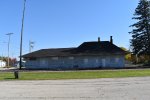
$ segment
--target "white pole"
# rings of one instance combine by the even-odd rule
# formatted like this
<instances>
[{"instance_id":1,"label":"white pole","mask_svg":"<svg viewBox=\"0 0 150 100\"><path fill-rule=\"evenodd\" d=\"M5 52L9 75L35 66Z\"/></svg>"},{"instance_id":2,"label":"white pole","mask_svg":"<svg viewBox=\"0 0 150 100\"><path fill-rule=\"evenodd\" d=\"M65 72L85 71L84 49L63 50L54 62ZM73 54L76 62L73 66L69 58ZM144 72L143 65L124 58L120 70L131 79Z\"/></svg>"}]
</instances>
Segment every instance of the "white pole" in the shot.
<instances>
[{"instance_id":1,"label":"white pole","mask_svg":"<svg viewBox=\"0 0 150 100\"><path fill-rule=\"evenodd\" d=\"M8 43L8 68L9 66L9 57L10 45L10 36L14 33L7 33L9 34L5 34L9 36Z\"/></svg>"}]
</instances>

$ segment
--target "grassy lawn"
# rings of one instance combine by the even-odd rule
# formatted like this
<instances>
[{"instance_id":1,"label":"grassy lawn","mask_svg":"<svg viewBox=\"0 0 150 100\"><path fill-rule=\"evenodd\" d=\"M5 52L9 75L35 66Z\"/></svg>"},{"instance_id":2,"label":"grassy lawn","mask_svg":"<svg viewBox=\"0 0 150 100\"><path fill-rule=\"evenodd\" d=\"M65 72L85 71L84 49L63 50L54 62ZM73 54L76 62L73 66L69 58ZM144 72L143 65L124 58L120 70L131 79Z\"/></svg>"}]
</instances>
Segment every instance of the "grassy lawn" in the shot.
<instances>
[{"instance_id":1,"label":"grassy lawn","mask_svg":"<svg viewBox=\"0 0 150 100\"><path fill-rule=\"evenodd\" d=\"M145 69L143 70L106 70L90 71L76 71L66 72L68 71L64 72L21 72L19 73L20 77L19 79L22 80L51 80L68 79L87 79L104 78L113 78L130 77L137 77L150 76L150 69ZM13 72L0 72L0 80L14 80L14 76Z\"/></svg>"}]
</instances>

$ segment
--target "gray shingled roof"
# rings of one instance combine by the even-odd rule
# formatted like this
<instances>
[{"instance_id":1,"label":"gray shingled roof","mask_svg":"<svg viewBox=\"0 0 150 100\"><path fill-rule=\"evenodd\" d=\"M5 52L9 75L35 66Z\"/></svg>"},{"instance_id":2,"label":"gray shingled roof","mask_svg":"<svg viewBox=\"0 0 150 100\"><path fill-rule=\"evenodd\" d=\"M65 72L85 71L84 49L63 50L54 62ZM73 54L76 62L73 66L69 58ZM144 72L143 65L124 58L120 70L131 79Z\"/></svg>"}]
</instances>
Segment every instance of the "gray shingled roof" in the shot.
<instances>
[{"instance_id":1,"label":"gray shingled roof","mask_svg":"<svg viewBox=\"0 0 150 100\"><path fill-rule=\"evenodd\" d=\"M65 48L49 49L43 49L27 54L23 55L24 58L41 57L45 57L60 56L81 56L94 55L98 55L113 54L125 54L125 51L124 51L115 45L111 43L108 41L102 41L100 42L86 42L82 43L79 47L75 48Z\"/></svg>"}]
</instances>

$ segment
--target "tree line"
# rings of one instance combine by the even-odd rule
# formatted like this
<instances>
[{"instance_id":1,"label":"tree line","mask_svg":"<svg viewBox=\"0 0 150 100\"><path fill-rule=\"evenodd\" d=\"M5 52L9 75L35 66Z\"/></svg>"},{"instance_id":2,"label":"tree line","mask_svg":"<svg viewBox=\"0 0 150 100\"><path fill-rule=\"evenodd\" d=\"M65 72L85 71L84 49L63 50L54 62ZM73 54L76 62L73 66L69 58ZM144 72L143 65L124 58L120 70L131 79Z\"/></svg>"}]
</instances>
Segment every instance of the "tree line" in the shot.
<instances>
[{"instance_id":1,"label":"tree line","mask_svg":"<svg viewBox=\"0 0 150 100\"><path fill-rule=\"evenodd\" d=\"M17 60L16 58L9 58L9 64L10 66L14 66L16 64ZM8 66L8 57L1 57L0 55L0 60L5 61L7 66Z\"/></svg>"}]
</instances>

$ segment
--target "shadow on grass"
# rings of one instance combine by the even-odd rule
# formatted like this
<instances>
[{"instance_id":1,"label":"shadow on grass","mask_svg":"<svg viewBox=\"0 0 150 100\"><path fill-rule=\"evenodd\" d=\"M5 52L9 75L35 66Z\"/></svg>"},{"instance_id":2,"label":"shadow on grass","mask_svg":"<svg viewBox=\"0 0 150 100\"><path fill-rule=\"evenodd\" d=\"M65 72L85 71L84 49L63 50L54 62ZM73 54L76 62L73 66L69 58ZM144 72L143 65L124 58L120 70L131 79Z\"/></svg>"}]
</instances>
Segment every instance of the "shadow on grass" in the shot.
<instances>
[{"instance_id":1,"label":"shadow on grass","mask_svg":"<svg viewBox=\"0 0 150 100\"><path fill-rule=\"evenodd\" d=\"M4 78L4 80L17 80L19 79L13 78Z\"/></svg>"}]
</instances>

